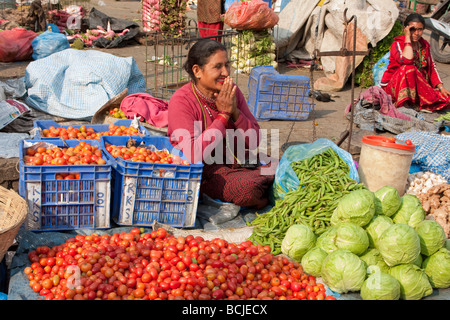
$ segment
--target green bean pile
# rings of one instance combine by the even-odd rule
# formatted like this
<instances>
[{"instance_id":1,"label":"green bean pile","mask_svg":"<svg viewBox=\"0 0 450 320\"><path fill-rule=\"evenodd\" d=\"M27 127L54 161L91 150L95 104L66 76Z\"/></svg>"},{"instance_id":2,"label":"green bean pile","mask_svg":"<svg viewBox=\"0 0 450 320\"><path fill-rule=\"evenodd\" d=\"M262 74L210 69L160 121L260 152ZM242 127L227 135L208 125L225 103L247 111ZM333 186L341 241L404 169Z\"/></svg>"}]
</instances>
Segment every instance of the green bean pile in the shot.
<instances>
[{"instance_id":1,"label":"green bean pile","mask_svg":"<svg viewBox=\"0 0 450 320\"><path fill-rule=\"evenodd\" d=\"M348 176L350 168L333 149L329 148L325 151L310 158L290 163L300 182L298 188L287 192L283 199L277 201L272 209L266 213L257 215L255 219L249 224L253 226L253 231L249 239L257 243L270 246L273 253L277 254L281 253L281 243L288 228L294 224L304 224L310 226L317 236L323 233L330 225L331 216L342 196L354 190L365 188L363 184L357 182Z\"/></svg>"}]
</instances>

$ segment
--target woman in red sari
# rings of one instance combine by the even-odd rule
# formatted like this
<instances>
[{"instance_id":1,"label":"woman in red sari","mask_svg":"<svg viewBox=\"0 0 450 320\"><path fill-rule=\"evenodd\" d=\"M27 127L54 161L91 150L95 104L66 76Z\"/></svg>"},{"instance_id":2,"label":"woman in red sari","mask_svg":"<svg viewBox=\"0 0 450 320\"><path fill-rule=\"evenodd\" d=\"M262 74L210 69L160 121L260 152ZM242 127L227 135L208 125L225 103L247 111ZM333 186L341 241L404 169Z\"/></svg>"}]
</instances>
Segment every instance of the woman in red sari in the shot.
<instances>
[{"instance_id":1,"label":"woman in red sari","mask_svg":"<svg viewBox=\"0 0 450 320\"><path fill-rule=\"evenodd\" d=\"M191 47L184 67L192 80L176 91L170 99L168 107L168 135L172 144L183 151L184 155L193 163L202 161L204 165L200 192L206 194L213 199L218 199L224 202L230 202L243 207L254 207L258 209L266 206L269 201L269 190L273 184L275 169L265 170L271 167L276 167L273 162L269 165L250 168L244 166L245 160L239 150L255 150L260 143L260 127L248 107L245 98L239 88L235 85L230 77L230 65L226 49L221 43L210 39L201 39ZM246 162L257 163L254 157Z\"/></svg>"},{"instance_id":2,"label":"woman in red sari","mask_svg":"<svg viewBox=\"0 0 450 320\"><path fill-rule=\"evenodd\" d=\"M413 106L421 110L436 111L450 108L450 91L444 88L442 81L436 69L436 65L431 55L429 42L422 38L425 22L424 18L416 13L412 13L405 19L404 26L404 35L395 38L390 50L390 60L387 69L384 73L380 85L391 96L396 107L409 106Z\"/></svg>"}]
</instances>

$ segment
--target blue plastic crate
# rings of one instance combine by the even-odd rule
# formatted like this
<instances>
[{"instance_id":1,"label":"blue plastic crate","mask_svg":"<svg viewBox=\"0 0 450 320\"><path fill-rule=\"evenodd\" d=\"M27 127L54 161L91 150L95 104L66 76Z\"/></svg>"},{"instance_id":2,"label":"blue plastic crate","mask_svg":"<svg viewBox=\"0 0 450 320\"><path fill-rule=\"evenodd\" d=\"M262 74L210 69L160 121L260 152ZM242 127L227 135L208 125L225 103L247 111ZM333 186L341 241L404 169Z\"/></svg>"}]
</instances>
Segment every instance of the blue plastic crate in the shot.
<instances>
[{"instance_id":1,"label":"blue plastic crate","mask_svg":"<svg viewBox=\"0 0 450 320\"><path fill-rule=\"evenodd\" d=\"M59 140L59 137L43 137L41 133L42 129L49 129L52 125L56 128L60 127L67 128L71 126L78 129L82 126L86 126L88 128L93 128L95 132L104 132L109 131L109 124L90 124L68 125L62 125L52 120L35 120L33 123L33 129L32 138L38 140L44 139L49 140ZM129 127L133 120L129 119L119 119L112 124L119 126L124 126ZM152 135L143 125L139 125L140 132L144 135Z\"/></svg>"},{"instance_id":2,"label":"blue plastic crate","mask_svg":"<svg viewBox=\"0 0 450 320\"><path fill-rule=\"evenodd\" d=\"M309 77L297 75L280 75L271 66L253 67L249 81L249 97L247 102L250 109L257 120L268 120L272 119L287 120L307 120L314 105L309 97L310 85Z\"/></svg>"},{"instance_id":3,"label":"blue plastic crate","mask_svg":"<svg viewBox=\"0 0 450 320\"><path fill-rule=\"evenodd\" d=\"M151 226L154 221L167 224L176 227L193 227L195 223L199 193L203 169L203 164L181 165L138 162L127 161L120 157L114 159L106 150L106 145L126 146L129 137L103 136L100 140L101 145L113 167L113 178L114 176L112 218L118 225L135 226ZM133 137L139 145L142 141L146 145L154 145L158 150L167 149L172 154L178 155L183 159L187 159L180 151L171 145L168 137Z\"/></svg>"},{"instance_id":4,"label":"blue plastic crate","mask_svg":"<svg viewBox=\"0 0 450 320\"><path fill-rule=\"evenodd\" d=\"M28 201L29 211L25 225L28 230L41 231L70 230L82 228L100 229L110 227L110 212L112 165L105 155L101 156L106 160L106 165L25 165L23 159L25 146L29 143L40 143L47 142L60 147L74 147L79 144L79 140L67 140L63 141L58 139L54 141L21 140L19 149L19 170L20 174L19 181L19 194ZM55 178L58 173L80 173L80 179L66 180L59 180ZM87 143L100 148L100 141L86 139Z\"/></svg>"}]
</instances>

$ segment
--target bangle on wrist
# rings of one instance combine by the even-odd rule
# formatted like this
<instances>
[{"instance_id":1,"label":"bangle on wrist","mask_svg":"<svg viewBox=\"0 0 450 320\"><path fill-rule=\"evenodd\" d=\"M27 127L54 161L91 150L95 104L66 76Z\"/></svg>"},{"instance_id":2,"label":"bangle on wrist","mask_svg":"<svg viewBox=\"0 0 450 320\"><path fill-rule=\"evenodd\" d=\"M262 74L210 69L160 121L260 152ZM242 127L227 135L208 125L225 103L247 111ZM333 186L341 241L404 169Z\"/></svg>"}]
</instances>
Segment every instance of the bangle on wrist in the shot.
<instances>
[{"instance_id":1,"label":"bangle on wrist","mask_svg":"<svg viewBox=\"0 0 450 320\"><path fill-rule=\"evenodd\" d=\"M227 115L225 116L231 117L232 113L231 112L223 111L219 111L218 113L223 115Z\"/></svg>"},{"instance_id":2,"label":"bangle on wrist","mask_svg":"<svg viewBox=\"0 0 450 320\"><path fill-rule=\"evenodd\" d=\"M411 42L405 42L404 45L407 46L412 46Z\"/></svg>"},{"instance_id":3,"label":"bangle on wrist","mask_svg":"<svg viewBox=\"0 0 450 320\"><path fill-rule=\"evenodd\" d=\"M221 122L222 122L224 126L226 126L229 120L229 116L226 115L222 113L219 113L216 117L215 119L217 119Z\"/></svg>"}]
</instances>

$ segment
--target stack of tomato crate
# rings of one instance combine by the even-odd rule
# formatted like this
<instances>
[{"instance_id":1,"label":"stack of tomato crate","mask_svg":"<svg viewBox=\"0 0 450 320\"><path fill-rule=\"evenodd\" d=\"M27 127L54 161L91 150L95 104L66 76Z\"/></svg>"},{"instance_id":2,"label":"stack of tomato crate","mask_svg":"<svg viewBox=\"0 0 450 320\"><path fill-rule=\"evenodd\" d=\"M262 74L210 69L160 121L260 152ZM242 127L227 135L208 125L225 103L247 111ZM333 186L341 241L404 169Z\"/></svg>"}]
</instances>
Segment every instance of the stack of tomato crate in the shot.
<instances>
[{"instance_id":1,"label":"stack of tomato crate","mask_svg":"<svg viewBox=\"0 0 450 320\"><path fill-rule=\"evenodd\" d=\"M60 125L53 121L35 121L34 126L33 139L21 141L20 148L19 172L19 194L28 201L29 212L25 225L27 229L35 231L72 230L80 228L99 229L111 228L111 218L117 225L128 226L150 226L156 221L179 227L194 226L203 164L189 164L180 151L172 147L167 137L152 136L142 125L132 126L132 120L118 120L112 124L84 125ZM135 145L129 148L131 140Z\"/></svg>"}]
</instances>

